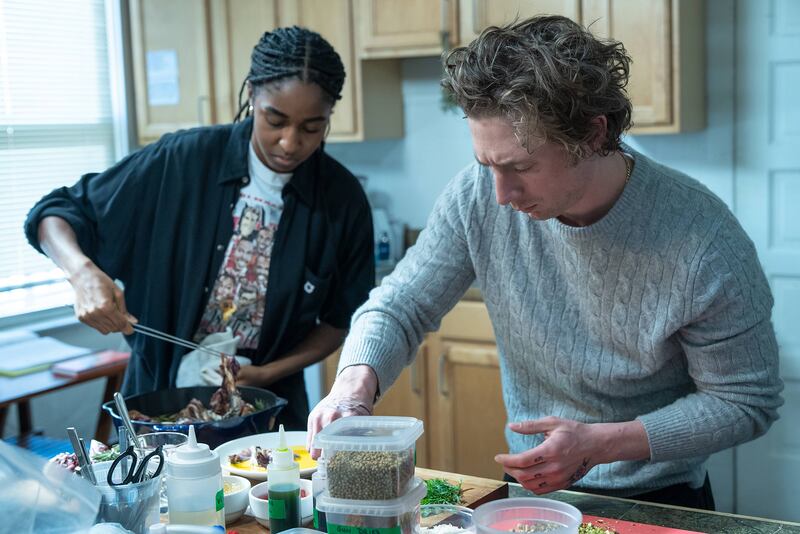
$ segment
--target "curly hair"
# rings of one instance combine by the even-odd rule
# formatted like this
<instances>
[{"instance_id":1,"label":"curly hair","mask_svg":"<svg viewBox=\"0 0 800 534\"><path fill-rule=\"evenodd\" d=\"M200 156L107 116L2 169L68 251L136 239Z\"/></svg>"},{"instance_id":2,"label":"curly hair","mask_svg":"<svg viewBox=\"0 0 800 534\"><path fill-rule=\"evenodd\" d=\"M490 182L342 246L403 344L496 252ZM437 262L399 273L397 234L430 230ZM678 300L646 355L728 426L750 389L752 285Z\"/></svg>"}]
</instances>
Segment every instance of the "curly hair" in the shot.
<instances>
[{"instance_id":1,"label":"curly hair","mask_svg":"<svg viewBox=\"0 0 800 534\"><path fill-rule=\"evenodd\" d=\"M444 59L445 76L442 85L468 117L501 116L511 120L521 144L530 150L530 137L541 137L564 146L573 164L595 152L605 155L619 148L621 134L631 126L631 104L625 88L628 82L630 59L622 43L598 39L582 26L563 16L538 16L501 27L488 27L469 46L453 49ZM607 118L607 135L598 149L591 149L589 144L596 134L596 125L591 121L601 115Z\"/></svg>"}]
</instances>

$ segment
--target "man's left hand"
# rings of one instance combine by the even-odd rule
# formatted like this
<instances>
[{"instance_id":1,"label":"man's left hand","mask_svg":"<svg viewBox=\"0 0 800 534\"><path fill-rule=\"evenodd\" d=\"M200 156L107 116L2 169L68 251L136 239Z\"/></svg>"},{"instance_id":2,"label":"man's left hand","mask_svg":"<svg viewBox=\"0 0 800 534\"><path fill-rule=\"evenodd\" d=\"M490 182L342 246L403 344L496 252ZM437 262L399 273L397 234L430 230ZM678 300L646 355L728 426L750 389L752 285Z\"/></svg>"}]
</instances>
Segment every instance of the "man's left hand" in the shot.
<instances>
[{"instance_id":1,"label":"man's left hand","mask_svg":"<svg viewBox=\"0 0 800 534\"><path fill-rule=\"evenodd\" d=\"M598 464L601 452L597 438L594 434L592 425L555 417L548 417L541 419L508 424L511 430L521 434L545 434L545 439L543 443L534 448L518 454L498 454L494 460L503 465L504 471L515 478L523 487L537 494L542 494L569 487L578 481L593 467Z\"/></svg>"}]
</instances>

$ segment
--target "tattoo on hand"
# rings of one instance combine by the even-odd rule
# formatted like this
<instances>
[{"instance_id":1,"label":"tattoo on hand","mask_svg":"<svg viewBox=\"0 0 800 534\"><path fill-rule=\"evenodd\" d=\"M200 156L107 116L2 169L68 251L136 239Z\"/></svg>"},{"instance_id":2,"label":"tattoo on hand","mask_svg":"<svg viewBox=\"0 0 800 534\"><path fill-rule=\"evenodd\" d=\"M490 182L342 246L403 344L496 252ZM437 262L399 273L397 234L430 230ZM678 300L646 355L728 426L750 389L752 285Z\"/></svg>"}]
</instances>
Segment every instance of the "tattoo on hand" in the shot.
<instances>
[{"instance_id":1,"label":"tattoo on hand","mask_svg":"<svg viewBox=\"0 0 800 534\"><path fill-rule=\"evenodd\" d=\"M544 463L544 458L541 456L534 458L534 464Z\"/></svg>"},{"instance_id":2,"label":"tattoo on hand","mask_svg":"<svg viewBox=\"0 0 800 534\"><path fill-rule=\"evenodd\" d=\"M569 480L572 484L576 482L585 476L588 471L589 458L584 458L582 463L575 472L571 475Z\"/></svg>"},{"instance_id":3,"label":"tattoo on hand","mask_svg":"<svg viewBox=\"0 0 800 534\"><path fill-rule=\"evenodd\" d=\"M542 482L540 483L539 483L538 487L541 488L545 487L547 486L547 482Z\"/></svg>"}]
</instances>

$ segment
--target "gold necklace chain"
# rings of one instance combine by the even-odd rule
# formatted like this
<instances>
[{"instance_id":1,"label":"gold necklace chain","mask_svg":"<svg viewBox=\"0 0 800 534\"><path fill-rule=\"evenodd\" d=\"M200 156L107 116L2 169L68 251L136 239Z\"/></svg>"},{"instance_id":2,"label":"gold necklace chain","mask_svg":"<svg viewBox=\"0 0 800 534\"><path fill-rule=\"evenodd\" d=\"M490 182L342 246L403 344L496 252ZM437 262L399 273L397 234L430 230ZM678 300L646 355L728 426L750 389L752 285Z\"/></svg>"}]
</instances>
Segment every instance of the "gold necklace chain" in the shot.
<instances>
[{"instance_id":1,"label":"gold necklace chain","mask_svg":"<svg viewBox=\"0 0 800 534\"><path fill-rule=\"evenodd\" d=\"M626 173L625 178L625 186L629 182L632 172L632 163L629 157L627 157L621 150L619 153L623 159L625 166Z\"/></svg>"}]
</instances>

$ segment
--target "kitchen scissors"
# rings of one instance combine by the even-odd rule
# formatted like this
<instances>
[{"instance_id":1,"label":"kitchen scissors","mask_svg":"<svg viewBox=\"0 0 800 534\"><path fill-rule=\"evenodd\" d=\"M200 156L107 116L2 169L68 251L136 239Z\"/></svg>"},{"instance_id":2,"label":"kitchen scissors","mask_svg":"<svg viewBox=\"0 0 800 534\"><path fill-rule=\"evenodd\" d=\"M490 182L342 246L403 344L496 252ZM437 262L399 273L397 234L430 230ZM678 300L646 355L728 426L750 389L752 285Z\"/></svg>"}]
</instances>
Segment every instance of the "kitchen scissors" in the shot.
<instances>
[{"instance_id":1,"label":"kitchen scissors","mask_svg":"<svg viewBox=\"0 0 800 534\"><path fill-rule=\"evenodd\" d=\"M132 444L118 457L114 460L107 473L107 482L109 486L118 486L139 483L149 478L153 478L159 475L164 465L164 455L161 445L141 459L139 459ZM152 475L148 476L147 469L148 464L156 458L158 459L158 465L155 471ZM126 472L120 480L115 481L113 476L116 471ZM129 461L129 467L124 467Z\"/></svg>"}]
</instances>

